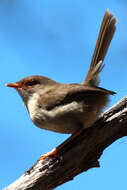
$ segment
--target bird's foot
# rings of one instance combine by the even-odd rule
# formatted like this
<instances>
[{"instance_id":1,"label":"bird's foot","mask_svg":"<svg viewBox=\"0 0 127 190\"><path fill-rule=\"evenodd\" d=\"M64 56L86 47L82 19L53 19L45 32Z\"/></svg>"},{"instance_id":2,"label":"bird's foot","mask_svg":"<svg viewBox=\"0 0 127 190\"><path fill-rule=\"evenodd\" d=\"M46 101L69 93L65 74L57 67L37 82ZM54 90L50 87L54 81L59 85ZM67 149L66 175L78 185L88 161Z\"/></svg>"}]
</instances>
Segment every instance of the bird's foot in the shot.
<instances>
[{"instance_id":1,"label":"bird's foot","mask_svg":"<svg viewBox=\"0 0 127 190\"><path fill-rule=\"evenodd\" d=\"M40 157L40 160L42 160L49 157L53 157L56 156L58 151L56 147L55 149L54 149L50 152L48 152Z\"/></svg>"},{"instance_id":2,"label":"bird's foot","mask_svg":"<svg viewBox=\"0 0 127 190\"><path fill-rule=\"evenodd\" d=\"M50 152L48 152L40 157L40 160L42 160L48 157L53 157L57 156L57 154L61 148L65 146L65 145L71 141L82 132L83 129L80 129L73 134L71 135L73 136L71 136L67 139L61 144L54 149Z\"/></svg>"}]
</instances>

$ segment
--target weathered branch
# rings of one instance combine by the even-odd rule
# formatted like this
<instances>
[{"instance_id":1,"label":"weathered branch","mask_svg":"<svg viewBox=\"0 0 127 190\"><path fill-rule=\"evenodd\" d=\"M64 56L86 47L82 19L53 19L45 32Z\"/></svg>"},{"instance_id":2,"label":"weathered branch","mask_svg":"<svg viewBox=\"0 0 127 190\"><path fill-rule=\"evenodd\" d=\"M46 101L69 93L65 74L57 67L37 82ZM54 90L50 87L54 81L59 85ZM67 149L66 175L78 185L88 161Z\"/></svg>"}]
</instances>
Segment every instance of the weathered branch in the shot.
<instances>
[{"instance_id":1,"label":"weathered branch","mask_svg":"<svg viewBox=\"0 0 127 190\"><path fill-rule=\"evenodd\" d=\"M107 147L115 141L120 138L127 135L127 96L118 103L103 114L100 117L92 126L92 127L85 130L73 140L67 144L58 152L58 156L53 158L47 158L43 160L40 160L22 176L15 182L3 190L50 190L56 187L61 184L73 179L73 177L84 171L86 171L90 168L99 167L99 164L98 160L102 154L105 148Z\"/></svg>"}]
</instances>

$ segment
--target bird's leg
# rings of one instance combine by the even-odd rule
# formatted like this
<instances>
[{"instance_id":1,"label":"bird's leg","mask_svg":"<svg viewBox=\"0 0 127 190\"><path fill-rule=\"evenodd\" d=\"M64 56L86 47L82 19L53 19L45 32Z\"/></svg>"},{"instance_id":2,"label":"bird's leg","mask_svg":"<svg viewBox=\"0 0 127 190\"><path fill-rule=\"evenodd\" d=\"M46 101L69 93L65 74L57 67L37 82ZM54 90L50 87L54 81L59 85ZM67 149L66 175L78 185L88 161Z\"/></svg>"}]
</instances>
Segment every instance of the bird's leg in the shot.
<instances>
[{"instance_id":1,"label":"bird's leg","mask_svg":"<svg viewBox=\"0 0 127 190\"><path fill-rule=\"evenodd\" d=\"M48 152L40 157L40 160L42 160L48 157L52 157L57 156L58 151L64 146L71 141L82 132L83 129L81 127L79 130L74 133L67 139L57 147L50 152Z\"/></svg>"}]
</instances>

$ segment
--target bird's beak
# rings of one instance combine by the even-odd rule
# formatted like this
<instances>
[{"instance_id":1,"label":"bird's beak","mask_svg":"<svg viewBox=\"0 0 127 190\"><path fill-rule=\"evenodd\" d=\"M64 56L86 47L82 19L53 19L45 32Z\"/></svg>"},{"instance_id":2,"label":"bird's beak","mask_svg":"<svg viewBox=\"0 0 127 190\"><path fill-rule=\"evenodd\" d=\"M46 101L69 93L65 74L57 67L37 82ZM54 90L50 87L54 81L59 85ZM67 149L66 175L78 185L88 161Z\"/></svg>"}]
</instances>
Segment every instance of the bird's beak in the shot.
<instances>
[{"instance_id":1,"label":"bird's beak","mask_svg":"<svg viewBox=\"0 0 127 190\"><path fill-rule=\"evenodd\" d=\"M6 84L7 87L11 87L16 89L21 87L21 83L10 83Z\"/></svg>"}]
</instances>

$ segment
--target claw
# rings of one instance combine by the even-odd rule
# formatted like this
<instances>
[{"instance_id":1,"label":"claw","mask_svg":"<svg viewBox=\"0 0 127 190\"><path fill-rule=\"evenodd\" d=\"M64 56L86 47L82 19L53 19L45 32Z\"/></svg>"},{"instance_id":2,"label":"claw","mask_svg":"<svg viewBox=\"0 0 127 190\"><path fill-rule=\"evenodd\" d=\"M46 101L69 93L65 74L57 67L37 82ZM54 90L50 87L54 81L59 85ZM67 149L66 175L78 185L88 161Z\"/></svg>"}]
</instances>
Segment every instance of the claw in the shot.
<instances>
[{"instance_id":1,"label":"claw","mask_svg":"<svg viewBox=\"0 0 127 190\"><path fill-rule=\"evenodd\" d=\"M42 160L49 157L55 157L56 156L58 151L56 147L55 149L54 149L50 152L48 152L40 157L40 160Z\"/></svg>"}]
</instances>

